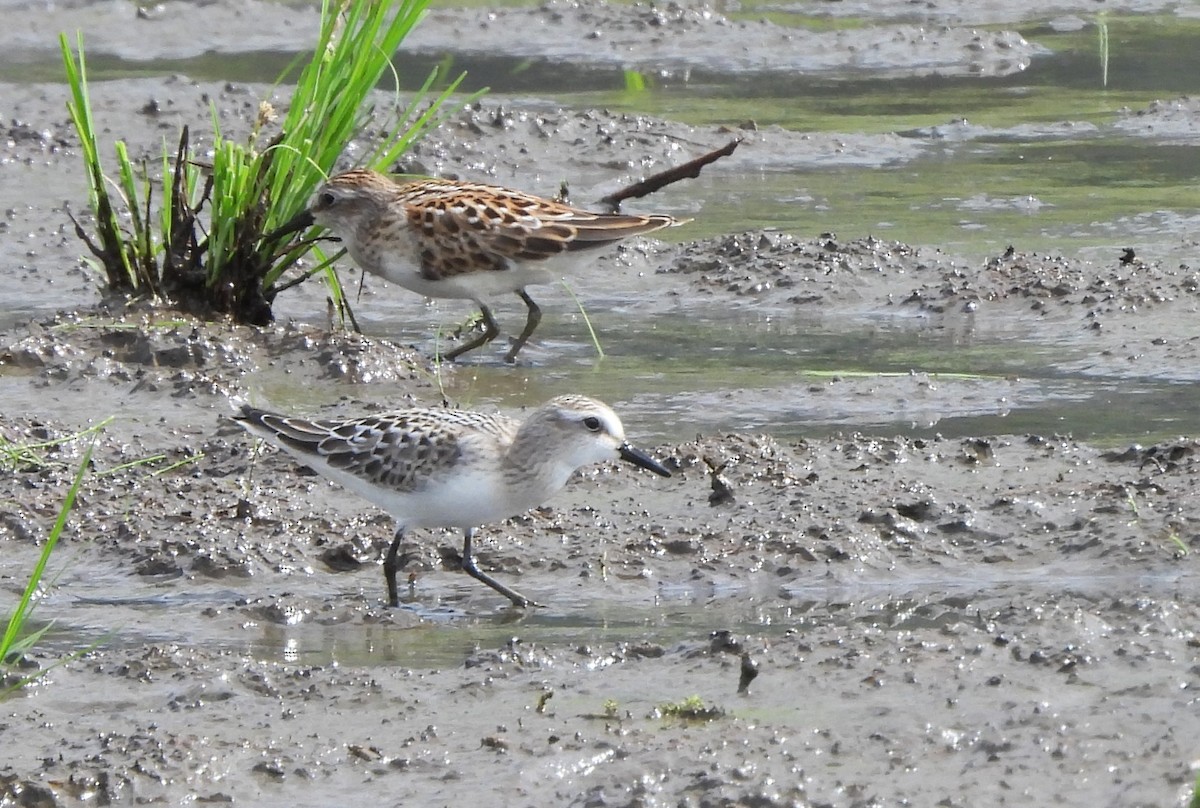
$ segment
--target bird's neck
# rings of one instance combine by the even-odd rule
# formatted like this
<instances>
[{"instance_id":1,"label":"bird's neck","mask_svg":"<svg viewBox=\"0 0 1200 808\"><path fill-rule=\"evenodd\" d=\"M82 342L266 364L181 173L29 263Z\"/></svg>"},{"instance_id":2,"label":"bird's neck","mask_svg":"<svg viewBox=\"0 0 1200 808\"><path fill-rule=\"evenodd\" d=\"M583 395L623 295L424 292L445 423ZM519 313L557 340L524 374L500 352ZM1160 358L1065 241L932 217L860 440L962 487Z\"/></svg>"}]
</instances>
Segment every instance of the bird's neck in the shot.
<instances>
[{"instance_id":1,"label":"bird's neck","mask_svg":"<svg viewBox=\"0 0 1200 808\"><path fill-rule=\"evenodd\" d=\"M536 500L534 506L563 487L575 470L575 466L563 458L547 453L541 443L523 442L518 438L503 459L506 484L518 499L523 492Z\"/></svg>"}]
</instances>

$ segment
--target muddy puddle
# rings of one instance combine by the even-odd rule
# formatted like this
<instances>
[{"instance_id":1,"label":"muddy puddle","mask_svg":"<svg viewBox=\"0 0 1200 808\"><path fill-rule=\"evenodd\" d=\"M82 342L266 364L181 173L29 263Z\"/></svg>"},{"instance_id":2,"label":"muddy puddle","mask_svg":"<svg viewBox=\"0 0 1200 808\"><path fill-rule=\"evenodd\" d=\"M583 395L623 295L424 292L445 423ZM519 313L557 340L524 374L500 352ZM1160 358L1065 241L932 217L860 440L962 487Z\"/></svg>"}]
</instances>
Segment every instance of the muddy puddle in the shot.
<instances>
[{"instance_id":1,"label":"muddy puddle","mask_svg":"<svg viewBox=\"0 0 1200 808\"><path fill-rule=\"evenodd\" d=\"M214 110L227 132L247 130L275 72L310 41L314 11L266 3L64 4L38 9L0 1L8 18L0 137L0 257L9 291L0 318L0 437L38 450L0 465L0 603L15 604L88 441L70 436L108 417L36 614L54 627L24 664L47 675L3 704L0 805L182 804L337 806L351 793L383 804L588 806L1187 805L1195 786L1200 465L1197 316L1195 103L1184 96L1195 16L1186 3L988 4L610 5L592 2L434 11L404 58L415 74L447 54L497 91L431 135L400 168L495 181L550 194L566 176L578 204L740 136L734 156L642 203L694 221L664 241L637 241L534 293L547 317L517 368L502 364L503 345L454 366L432 363L433 349L469 312L451 301L431 304L369 278L354 301L364 335L330 326L322 288L309 283L279 301L277 324L262 330L195 322L169 310L102 299L63 210L87 205L55 54L57 31L83 28L93 51L95 113L139 155L153 155L182 121L197 126ZM232 394L304 414L341 415L438 402L515 412L566 391L595 395L615 406L632 438L673 469L669 480L617 466L586 469L546 506L479 531L480 566L548 605L521 613L455 568L456 532L415 530L406 540L402 605L386 609L380 558L393 534L389 518L272 450L256 448L226 416ZM495 306L506 334L524 318L516 299ZM1100 27L1108 31L1108 87L1100 86Z\"/></svg>"}]
</instances>

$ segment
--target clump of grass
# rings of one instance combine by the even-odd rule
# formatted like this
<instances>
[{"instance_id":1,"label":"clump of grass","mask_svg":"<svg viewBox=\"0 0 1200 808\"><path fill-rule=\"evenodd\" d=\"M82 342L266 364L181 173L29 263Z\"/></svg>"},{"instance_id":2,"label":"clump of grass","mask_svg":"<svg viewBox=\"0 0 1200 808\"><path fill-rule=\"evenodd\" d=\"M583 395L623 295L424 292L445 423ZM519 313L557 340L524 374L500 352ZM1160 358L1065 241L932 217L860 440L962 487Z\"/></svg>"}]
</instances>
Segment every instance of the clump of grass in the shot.
<instances>
[{"instance_id":1,"label":"clump of grass","mask_svg":"<svg viewBox=\"0 0 1200 808\"><path fill-rule=\"evenodd\" d=\"M26 653L40 641L53 624L49 623L35 630L29 630L29 623L37 603L35 596L40 587L50 558L65 528L67 519L73 507L85 473L89 466L96 439L93 435L93 440L84 451L67 494L59 511L54 525L49 533L16 607L7 620L5 630L0 640L0 695L5 695L33 681L45 673L47 669L42 669L30 674L13 673Z\"/></svg>"},{"instance_id":2,"label":"clump of grass","mask_svg":"<svg viewBox=\"0 0 1200 808\"><path fill-rule=\"evenodd\" d=\"M436 69L406 106L397 102L382 116L365 103L373 89L390 70L398 93L399 80L389 59L423 14L430 0L376 3L323 0L320 32L312 57L302 71L287 114L273 136L275 110L263 101L250 137L244 142L224 136L214 114L211 164L197 161L185 126L173 151L163 146L160 183L152 182L148 165L134 165L123 142L116 143L116 179L108 177L101 162L89 100L82 34L73 52L66 34L59 38L71 96L68 107L81 141L95 231L90 236L77 220L76 226L115 291L161 299L202 316L228 315L239 322L261 325L272 320L272 303L278 293L319 272L329 278L335 304L344 311L345 298L327 259L297 278L281 280L315 244L308 238L279 245L269 235L300 212L352 138L381 116L385 137L363 163L380 169L394 162L420 134L440 120L442 107L464 76L435 92Z\"/></svg>"},{"instance_id":3,"label":"clump of grass","mask_svg":"<svg viewBox=\"0 0 1200 808\"><path fill-rule=\"evenodd\" d=\"M655 709L656 717L674 719L689 722L705 722L715 720L725 716L725 710L716 706L706 706L702 698L696 694L677 702L660 705Z\"/></svg>"}]
</instances>

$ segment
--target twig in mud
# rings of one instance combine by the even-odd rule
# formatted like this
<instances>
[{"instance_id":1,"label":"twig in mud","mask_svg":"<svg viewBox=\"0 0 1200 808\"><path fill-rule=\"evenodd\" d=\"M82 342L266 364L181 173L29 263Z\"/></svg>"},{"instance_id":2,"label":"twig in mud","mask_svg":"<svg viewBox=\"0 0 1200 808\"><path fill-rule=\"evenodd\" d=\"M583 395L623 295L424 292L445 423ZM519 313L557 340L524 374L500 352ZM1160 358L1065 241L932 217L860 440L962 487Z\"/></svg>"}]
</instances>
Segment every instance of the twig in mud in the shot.
<instances>
[{"instance_id":1,"label":"twig in mud","mask_svg":"<svg viewBox=\"0 0 1200 808\"><path fill-rule=\"evenodd\" d=\"M710 458L706 456L702 459L709 470L712 490L708 499L710 506L716 507L731 504L736 501L732 487L722 473L731 464L728 460L719 466Z\"/></svg>"},{"instance_id":2,"label":"twig in mud","mask_svg":"<svg viewBox=\"0 0 1200 808\"><path fill-rule=\"evenodd\" d=\"M668 185L684 179L698 177L703 167L733 153L743 139L737 138L722 147L681 165L668 169L599 199L603 203L608 204L615 213L618 209L620 204L624 199L644 197Z\"/></svg>"}]
</instances>

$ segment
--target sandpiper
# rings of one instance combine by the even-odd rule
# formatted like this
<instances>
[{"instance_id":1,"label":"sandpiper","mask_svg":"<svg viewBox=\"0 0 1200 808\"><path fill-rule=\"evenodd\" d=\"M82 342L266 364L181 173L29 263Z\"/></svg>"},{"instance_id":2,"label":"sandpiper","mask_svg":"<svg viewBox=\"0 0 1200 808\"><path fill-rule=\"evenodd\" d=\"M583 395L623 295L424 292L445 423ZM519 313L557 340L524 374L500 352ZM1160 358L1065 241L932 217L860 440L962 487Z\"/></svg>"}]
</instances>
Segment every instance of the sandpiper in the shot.
<instances>
[{"instance_id":1,"label":"sandpiper","mask_svg":"<svg viewBox=\"0 0 1200 808\"><path fill-rule=\"evenodd\" d=\"M522 422L504 415L444 409L409 409L345 420L310 420L271 413L242 404L234 418L250 432L273 443L314 469L390 513L396 520L396 532L383 563L390 606L399 605L396 581L399 547L407 529L423 527L455 527L464 529L461 569L520 606L539 605L478 569L472 554L472 539L477 525L517 514L539 505L564 486L578 467L619 458L668 478L671 473L657 461L628 443L618 416L606 404L580 395L563 395L532 411Z\"/></svg>"},{"instance_id":2,"label":"sandpiper","mask_svg":"<svg viewBox=\"0 0 1200 808\"><path fill-rule=\"evenodd\" d=\"M308 208L272 234L272 238L320 224L341 239L352 258L366 271L427 297L472 299L480 308L485 331L442 356L449 361L494 339L500 332L487 300L502 293L515 292L529 309L525 326L504 358L511 364L540 322L542 312L524 288L556 280L549 267L566 254L611 244L682 223L669 215L633 215L589 212L562 203L497 186L439 179L423 179L399 184L379 172L357 169L334 176L317 190Z\"/></svg>"}]
</instances>

